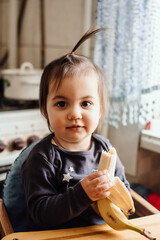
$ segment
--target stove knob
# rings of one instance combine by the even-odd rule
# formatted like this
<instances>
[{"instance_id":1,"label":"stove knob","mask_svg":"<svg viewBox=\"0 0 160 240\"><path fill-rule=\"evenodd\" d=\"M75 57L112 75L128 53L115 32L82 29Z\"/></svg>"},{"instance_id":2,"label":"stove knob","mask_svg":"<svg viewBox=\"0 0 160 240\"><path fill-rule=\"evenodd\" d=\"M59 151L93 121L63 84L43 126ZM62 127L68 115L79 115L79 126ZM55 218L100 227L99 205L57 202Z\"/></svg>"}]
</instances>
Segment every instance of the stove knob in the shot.
<instances>
[{"instance_id":1,"label":"stove knob","mask_svg":"<svg viewBox=\"0 0 160 240\"><path fill-rule=\"evenodd\" d=\"M3 151L6 147L6 146L2 140L0 140L0 152L4 152Z\"/></svg>"},{"instance_id":2,"label":"stove knob","mask_svg":"<svg viewBox=\"0 0 160 240\"><path fill-rule=\"evenodd\" d=\"M25 147L25 143L22 138L17 138L13 140L12 145L12 149L15 150L20 150L24 148Z\"/></svg>"},{"instance_id":3,"label":"stove knob","mask_svg":"<svg viewBox=\"0 0 160 240\"><path fill-rule=\"evenodd\" d=\"M28 146L39 139L40 138L36 135L31 135L33 136L28 137L27 142L27 146Z\"/></svg>"}]
</instances>

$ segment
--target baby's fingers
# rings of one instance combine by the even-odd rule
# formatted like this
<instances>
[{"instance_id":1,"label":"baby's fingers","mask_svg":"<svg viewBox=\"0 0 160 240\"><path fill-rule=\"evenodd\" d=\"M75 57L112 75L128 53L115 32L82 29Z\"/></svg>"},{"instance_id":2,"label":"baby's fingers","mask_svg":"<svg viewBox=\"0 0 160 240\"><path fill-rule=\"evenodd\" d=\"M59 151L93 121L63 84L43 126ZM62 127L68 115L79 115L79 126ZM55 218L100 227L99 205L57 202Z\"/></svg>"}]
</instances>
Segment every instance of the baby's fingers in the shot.
<instances>
[{"instance_id":1,"label":"baby's fingers","mask_svg":"<svg viewBox=\"0 0 160 240\"><path fill-rule=\"evenodd\" d=\"M109 174L107 170L101 170L103 171L98 171L87 176L87 179L90 181L94 180L94 179L99 177L105 175L109 176Z\"/></svg>"},{"instance_id":2,"label":"baby's fingers","mask_svg":"<svg viewBox=\"0 0 160 240\"><path fill-rule=\"evenodd\" d=\"M101 173L99 174L95 174L95 173L88 176L81 181L81 184L84 190L88 196L91 200L95 201L101 198L105 198L105 197L109 196L110 192L108 191L113 185L113 183L109 177L107 176L106 171L101 171Z\"/></svg>"},{"instance_id":3,"label":"baby's fingers","mask_svg":"<svg viewBox=\"0 0 160 240\"><path fill-rule=\"evenodd\" d=\"M114 185L113 182L110 181L101 185L97 185L96 190L95 191L99 193L106 192L107 191Z\"/></svg>"},{"instance_id":4,"label":"baby's fingers","mask_svg":"<svg viewBox=\"0 0 160 240\"><path fill-rule=\"evenodd\" d=\"M111 182L111 180L108 174L106 174L101 176L100 176L92 180L91 181L92 185L95 187L99 186L100 184L100 186L105 183Z\"/></svg>"}]
</instances>

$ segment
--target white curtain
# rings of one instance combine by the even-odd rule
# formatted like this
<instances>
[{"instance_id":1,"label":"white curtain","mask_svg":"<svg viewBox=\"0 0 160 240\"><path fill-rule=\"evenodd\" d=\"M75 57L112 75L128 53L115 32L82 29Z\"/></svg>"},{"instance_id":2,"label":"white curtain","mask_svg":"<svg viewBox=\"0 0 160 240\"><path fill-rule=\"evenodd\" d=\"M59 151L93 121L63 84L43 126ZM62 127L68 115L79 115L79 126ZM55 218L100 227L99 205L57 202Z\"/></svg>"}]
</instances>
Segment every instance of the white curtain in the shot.
<instances>
[{"instance_id":1,"label":"white curtain","mask_svg":"<svg viewBox=\"0 0 160 240\"><path fill-rule=\"evenodd\" d=\"M95 43L94 60L105 73L107 77L106 83L109 93L110 102L109 115L107 119L109 124L115 127L119 127L119 124L126 125L141 122L143 125L153 118L160 117L160 0L98 0L97 3L96 24L96 28L102 27L106 27L106 31L97 34Z\"/></svg>"}]
</instances>

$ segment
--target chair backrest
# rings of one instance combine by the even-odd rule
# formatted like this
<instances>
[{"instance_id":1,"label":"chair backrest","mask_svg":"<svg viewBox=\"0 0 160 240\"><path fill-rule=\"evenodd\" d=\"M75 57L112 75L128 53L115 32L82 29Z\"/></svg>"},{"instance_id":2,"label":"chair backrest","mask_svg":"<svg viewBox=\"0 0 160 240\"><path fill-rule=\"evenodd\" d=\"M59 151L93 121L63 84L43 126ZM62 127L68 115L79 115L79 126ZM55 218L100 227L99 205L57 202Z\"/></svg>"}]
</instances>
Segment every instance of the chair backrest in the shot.
<instances>
[{"instance_id":1,"label":"chair backrest","mask_svg":"<svg viewBox=\"0 0 160 240\"><path fill-rule=\"evenodd\" d=\"M24 191L23 185L21 177L21 168L24 162L27 158L30 152L34 146L35 145L41 140L39 138L39 140L35 142L21 152L20 154L9 171L5 180L2 193L2 197L4 205L11 223L14 230L14 232L19 232L26 231L27 227L27 209Z\"/></svg>"},{"instance_id":2,"label":"chair backrest","mask_svg":"<svg viewBox=\"0 0 160 240\"><path fill-rule=\"evenodd\" d=\"M0 234L1 238L9 234L14 232L10 221L4 205L3 202L3 201L0 197Z\"/></svg>"}]
</instances>

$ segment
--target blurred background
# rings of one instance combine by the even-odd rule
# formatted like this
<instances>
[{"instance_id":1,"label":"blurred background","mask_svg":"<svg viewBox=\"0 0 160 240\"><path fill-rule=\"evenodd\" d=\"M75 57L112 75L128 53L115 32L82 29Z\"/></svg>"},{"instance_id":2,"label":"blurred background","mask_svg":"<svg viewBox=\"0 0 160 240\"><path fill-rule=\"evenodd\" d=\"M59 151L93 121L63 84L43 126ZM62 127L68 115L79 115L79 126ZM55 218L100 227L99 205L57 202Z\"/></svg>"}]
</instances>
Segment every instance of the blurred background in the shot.
<instances>
[{"instance_id":1,"label":"blurred background","mask_svg":"<svg viewBox=\"0 0 160 240\"><path fill-rule=\"evenodd\" d=\"M106 27L106 31L101 33L81 46L78 53L83 54L91 59L105 72L108 91L109 105L105 120L99 133L110 139L111 144L116 148L121 160L125 167L126 175L133 187L140 187L147 193L156 193L158 197L160 193L160 80L160 22L159 18L160 10L160 1L144 1L92 0L0 0L0 116L0 178L2 183L9 168L22 149L34 141L48 133L45 121L39 113L38 104L38 90L41 73L45 65L54 59L70 52L77 41L89 28Z\"/></svg>"}]
</instances>

